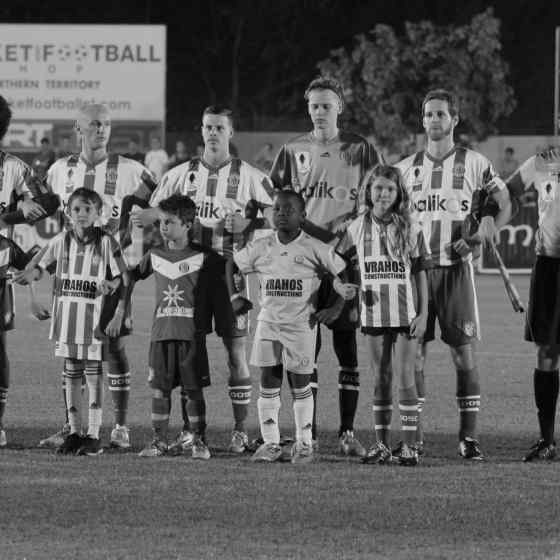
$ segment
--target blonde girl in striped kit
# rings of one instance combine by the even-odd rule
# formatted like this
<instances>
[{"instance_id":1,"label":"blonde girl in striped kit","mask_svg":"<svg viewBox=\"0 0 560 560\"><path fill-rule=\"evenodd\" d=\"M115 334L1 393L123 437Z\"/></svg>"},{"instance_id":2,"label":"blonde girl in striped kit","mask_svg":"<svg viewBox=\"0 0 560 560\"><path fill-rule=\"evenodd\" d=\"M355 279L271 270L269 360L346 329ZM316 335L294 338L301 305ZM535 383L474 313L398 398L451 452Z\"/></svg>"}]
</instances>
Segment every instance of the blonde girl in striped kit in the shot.
<instances>
[{"instance_id":1,"label":"blonde girl in striped kit","mask_svg":"<svg viewBox=\"0 0 560 560\"><path fill-rule=\"evenodd\" d=\"M360 291L361 330L365 335L367 348L375 379L373 411L376 441L362 461L373 464L385 464L392 461L390 434L392 410L392 383L393 371L399 383L399 409L401 421L402 439L398 460L400 464L411 466L418 464L418 451L415 446L418 417L418 403L414 377L414 362L417 343L425 330L427 313L427 284L425 270L429 263L429 254L421 229L412 222L410 201L398 169L387 165L377 165L364 180L365 211L349 225L341 248L346 257L352 259L358 272Z\"/></svg>"}]
</instances>

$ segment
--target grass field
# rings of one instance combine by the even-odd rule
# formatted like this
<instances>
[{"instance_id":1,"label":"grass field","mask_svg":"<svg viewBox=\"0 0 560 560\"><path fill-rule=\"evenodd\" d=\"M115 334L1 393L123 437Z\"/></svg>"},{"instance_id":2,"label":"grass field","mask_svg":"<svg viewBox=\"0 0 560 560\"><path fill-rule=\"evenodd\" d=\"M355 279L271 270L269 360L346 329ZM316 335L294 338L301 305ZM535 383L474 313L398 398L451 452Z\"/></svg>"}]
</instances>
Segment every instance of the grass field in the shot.
<instances>
[{"instance_id":1,"label":"grass field","mask_svg":"<svg viewBox=\"0 0 560 560\"><path fill-rule=\"evenodd\" d=\"M203 463L184 458L141 459L134 453L106 453L98 457L61 457L35 447L39 439L59 427L62 416L59 367L48 339L48 324L28 319L23 298L19 297L17 330L9 334L12 380L6 419L10 447L0 453L0 559L253 559L490 558L527 559L560 558L560 476L559 463L522 465L520 458L537 433L532 393L533 348L522 340L523 317L512 312L498 277L477 278L484 340L479 347L479 364L482 375L483 405L480 420L481 441L488 460L483 464L465 464L456 456L455 380L447 350L439 341L432 345L427 368L426 457L418 468L368 466L335 455L338 418L336 361L328 341L320 358L320 453L314 464L295 467L289 464L255 465L225 452L230 433L231 413L226 391L226 366L220 342L212 336L209 341L214 383L207 392L210 447L214 458ZM150 404L146 366L152 304L150 283L144 283L135 293L135 330L127 344L133 370L129 424L136 453L150 438L149 420ZM372 442L371 423L372 378L361 350L362 390L356 426L360 439L368 445ZM103 438L106 442L112 419L110 395L106 392ZM282 421L287 433L291 426L291 400L285 392ZM252 406L250 420L251 437L257 436L256 407ZM527 298L528 277L516 278L522 297ZM174 406L173 425L179 429L178 406ZM257 371L253 371L254 388L258 387Z\"/></svg>"}]
</instances>

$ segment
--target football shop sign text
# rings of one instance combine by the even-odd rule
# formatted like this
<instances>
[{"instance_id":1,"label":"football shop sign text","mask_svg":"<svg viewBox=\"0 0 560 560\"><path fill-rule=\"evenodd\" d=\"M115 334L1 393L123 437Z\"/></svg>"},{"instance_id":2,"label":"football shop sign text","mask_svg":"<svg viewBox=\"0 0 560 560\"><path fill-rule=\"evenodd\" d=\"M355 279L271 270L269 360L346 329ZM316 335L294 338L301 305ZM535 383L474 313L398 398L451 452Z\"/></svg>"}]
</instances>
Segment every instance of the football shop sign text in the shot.
<instances>
[{"instance_id":1,"label":"football shop sign text","mask_svg":"<svg viewBox=\"0 0 560 560\"><path fill-rule=\"evenodd\" d=\"M163 122L165 113L165 88L166 30L164 25L9 25L0 25L0 92L11 103L15 119L29 121L70 120L83 103L103 103L108 106L114 121Z\"/></svg>"}]
</instances>

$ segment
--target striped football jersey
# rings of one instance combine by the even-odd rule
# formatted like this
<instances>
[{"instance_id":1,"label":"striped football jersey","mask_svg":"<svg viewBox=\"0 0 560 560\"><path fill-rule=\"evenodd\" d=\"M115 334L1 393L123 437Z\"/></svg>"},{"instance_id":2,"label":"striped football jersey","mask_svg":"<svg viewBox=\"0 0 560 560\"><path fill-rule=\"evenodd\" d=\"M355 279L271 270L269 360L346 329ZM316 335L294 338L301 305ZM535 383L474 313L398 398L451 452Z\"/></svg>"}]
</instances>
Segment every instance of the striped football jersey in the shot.
<instances>
[{"instance_id":1,"label":"striped football jersey","mask_svg":"<svg viewBox=\"0 0 560 560\"><path fill-rule=\"evenodd\" d=\"M32 196L31 191L31 186L33 185L31 168L20 159L10 154L0 150L0 213L4 212L20 198L25 195Z\"/></svg>"},{"instance_id":2,"label":"striped football jersey","mask_svg":"<svg viewBox=\"0 0 560 560\"><path fill-rule=\"evenodd\" d=\"M326 273L336 276L345 269L347 263L335 252L333 247L318 240L301 231L299 236L288 244L280 243L276 232L251 242L242 250L234 254L234 261L242 273L247 274L255 271L259 277L260 291L260 305L259 320L287 324L309 324L310 315L315 311L316 294L322 276Z\"/></svg>"},{"instance_id":3,"label":"striped football jersey","mask_svg":"<svg viewBox=\"0 0 560 560\"><path fill-rule=\"evenodd\" d=\"M9 268L15 268L22 271L28 263L30 258L16 243L1 234L0 236L0 332L14 329L15 307L15 303L13 287L9 277Z\"/></svg>"},{"instance_id":4,"label":"striped football jersey","mask_svg":"<svg viewBox=\"0 0 560 560\"><path fill-rule=\"evenodd\" d=\"M513 195L518 196L533 186L538 194L538 228L535 238L535 249L537 255L560 258L560 148L552 148L525 161L520 167L506 182Z\"/></svg>"},{"instance_id":5,"label":"striped football jersey","mask_svg":"<svg viewBox=\"0 0 560 560\"><path fill-rule=\"evenodd\" d=\"M116 154L110 154L107 158L95 165L91 165L79 155L73 155L57 160L50 168L48 172L46 182L51 191L59 196L65 211L70 194L78 188L82 187L94 190L103 198L103 214L99 225L118 238L119 234L121 212L123 199L129 195L143 196L146 202L155 188L155 182L150 172L138 162ZM65 219L67 214L61 214Z\"/></svg>"},{"instance_id":6,"label":"striped football jersey","mask_svg":"<svg viewBox=\"0 0 560 560\"><path fill-rule=\"evenodd\" d=\"M317 226L334 233L346 221L356 216L360 202L360 188L363 178L370 169L380 162L380 158L373 146L364 138L356 134L340 131L337 137L327 142L322 142L316 139L313 133L308 133L298 137L283 146L275 159L271 172L271 179L277 189L291 188L302 194L306 202L307 219Z\"/></svg>"},{"instance_id":7,"label":"striped football jersey","mask_svg":"<svg viewBox=\"0 0 560 560\"><path fill-rule=\"evenodd\" d=\"M150 201L150 205L156 207L161 200L177 193L189 196L196 203L198 222L194 231L194 237L197 242L216 251L226 257L246 244L247 240L243 234L236 236L225 231L225 217L231 213L241 213L244 218L255 218L258 212L272 205L273 188L270 180L264 173L238 158L231 158L216 168L209 166L202 158L195 158L172 169L166 173L159 184Z\"/></svg>"},{"instance_id":8,"label":"striped football jersey","mask_svg":"<svg viewBox=\"0 0 560 560\"><path fill-rule=\"evenodd\" d=\"M491 163L485 156L472 150L455 146L443 159L435 159L423 150L406 158L396 165L401 171L413 204L415 217L421 225L429 244L434 266L449 266L465 260L472 261L470 252L464 259L450 247L451 243L461 238L463 222L471 210L473 194L477 189L485 189L490 193L506 188L502 179L498 176Z\"/></svg>"},{"instance_id":9,"label":"striped football jersey","mask_svg":"<svg viewBox=\"0 0 560 560\"><path fill-rule=\"evenodd\" d=\"M343 252L348 258L357 259L360 272L361 295L360 300L361 327L407 327L416 315L411 279L411 270L422 270L429 266L430 258L423 232L419 226L415 224L411 227L409 246L410 250L408 254L402 255L394 248L395 230L397 226L393 223L384 223L376 219L370 211L359 217L350 224L338 250Z\"/></svg>"},{"instance_id":10,"label":"striped football jersey","mask_svg":"<svg viewBox=\"0 0 560 560\"><path fill-rule=\"evenodd\" d=\"M223 290L225 294L227 290L224 280L224 259L216 253L196 244L190 246L182 250L170 250L164 247L150 249L136 267L130 272L132 280L145 279L153 274L155 279L155 294L156 306L154 312L151 336L152 342L166 340L193 340L196 332L208 333L212 331L212 317L222 311L214 303L217 299L217 290ZM225 299L221 296L220 301Z\"/></svg>"},{"instance_id":11,"label":"striped football jersey","mask_svg":"<svg viewBox=\"0 0 560 560\"><path fill-rule=\"evenodd\" d=\"M100 289L100 282L108 278L108 271L113 279L127 270L119 246L115 238L96 227L94 240L85 244L80 242L71 230L61 232L49 241L47 248L39 263L40 268L46 269L56 263L51 322L50 338L65 344L89 344L102 342L94 337L94 331L98 325L102 309L103 299Z\"/></svg>"}]
</instances>

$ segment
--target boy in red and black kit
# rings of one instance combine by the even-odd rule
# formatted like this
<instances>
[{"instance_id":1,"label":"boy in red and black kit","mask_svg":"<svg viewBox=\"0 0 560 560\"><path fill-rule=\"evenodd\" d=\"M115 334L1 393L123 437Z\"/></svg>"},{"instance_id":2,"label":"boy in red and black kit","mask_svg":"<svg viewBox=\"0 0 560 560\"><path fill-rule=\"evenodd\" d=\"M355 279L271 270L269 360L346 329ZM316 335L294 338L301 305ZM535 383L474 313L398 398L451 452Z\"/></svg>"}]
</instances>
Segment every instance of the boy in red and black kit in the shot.
<instances>
[{"instance_id":1,"label":"boy in red and black kit","mask_svg":"<svg viewBox=\"0 0 560 560\"><path fill-rule=\"evenodd\" d=\"M192 447L192 458L205 460L210 458L210 452L205 440L205 402L202 389L210 384L208 359L203 338L212 330L212 316L219 314L229 314L229 321L233 324L233 313L231 306L215 305L224 299L219 296L221 290L227 290L223 279L225 260L215 252L191 242L189 233L195 220L196 204L187 196L175 194L159 203L160 232L164 241L164 246L151 249L131 272L132 280L145 279L154 273L156 302L152 330L149 357L149 382L153 390L152 401L152 420L154 439L139 455L143 457L158 457L168 452L168 427L172 389L180 385L187 396L186 408L193 436Z\"/></svg>"}]
</instances>

